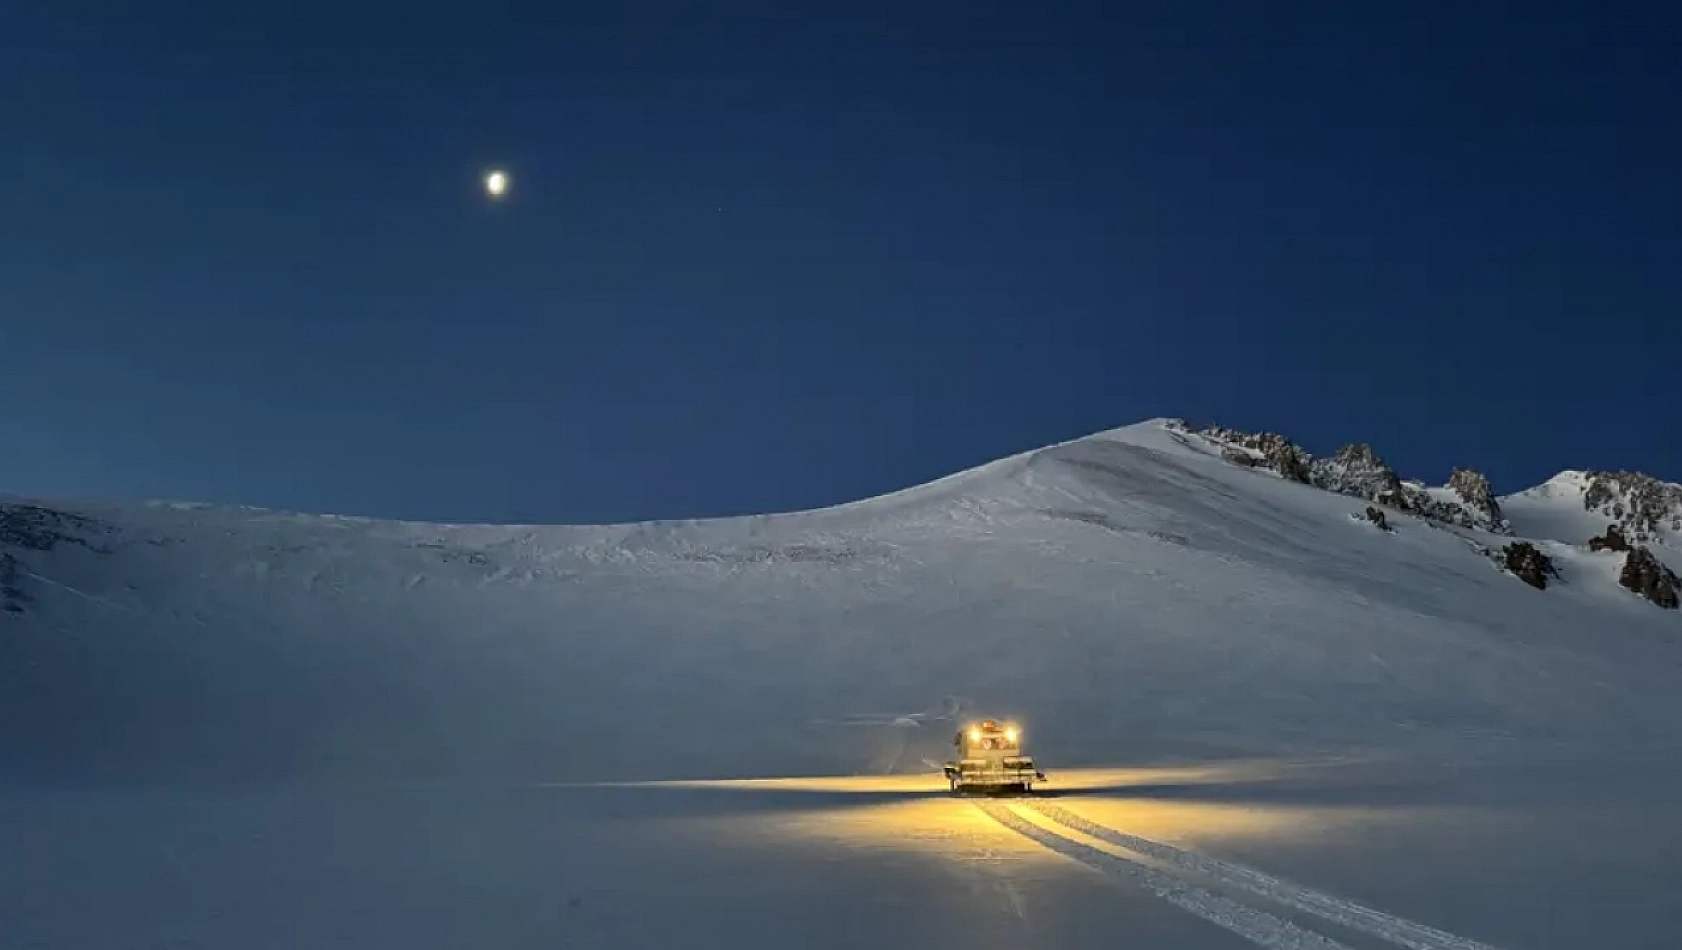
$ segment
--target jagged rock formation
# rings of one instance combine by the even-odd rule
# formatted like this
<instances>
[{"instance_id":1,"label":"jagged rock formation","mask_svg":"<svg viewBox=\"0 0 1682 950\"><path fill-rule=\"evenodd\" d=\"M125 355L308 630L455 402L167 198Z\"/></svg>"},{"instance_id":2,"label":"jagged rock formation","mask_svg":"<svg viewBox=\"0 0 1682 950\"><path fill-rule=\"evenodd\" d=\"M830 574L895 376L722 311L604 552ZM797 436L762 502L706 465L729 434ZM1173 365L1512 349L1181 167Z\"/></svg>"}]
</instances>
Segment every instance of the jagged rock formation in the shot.
<instances>
[{"instance_id":1,"label":"jagged rock formation","mask_svg":"<svg viewBox=\"0 0 1682 950\"><path fill-rule=\"evenodd\" d=\"M1172 425L1178 431L1199 435L1220 445L1222 458L1237 465L1268 468L1284 478L1390 507L1443 523L1507 534L1508 528L1486 477L1471 469L1455 468L1446 493L1454 497L1439 497L1421 484L1406 482L1365 442L1347 445L1332 456L1318 459L1277 432L1248 433L1217 425L1197 427L1178 421Z\"/></svg>"},{"instance_id":2,"label":"jagged rock formation","mask_svg":"<svg viewBox=\"0 0 1682 950\"><path fill-rule=\"evenodd\" d=\"M1377 455L1371 447L1364 443L1356 443L1343 447L1333 457L1314 460L1310 467L1312 484L1326 490L1395 506L1403 490L1402 481L1395 471Z\"/></svg>"},{"instance_id":3,"label":"jagged rock formation","mask_svg":"<svg viewBox=\"0 0 1682 950\"><path fill-rule=\"evenodd\" d=\"M1404 483L1401 502L1396 506L1432 520L1467 528L1479 528L1502 534L1509 533L1509 526L1499 515L1499 509L1492 497L1487 505L1473 506L1453 499L1437 497L1422 485L1415 483ZM1471 470L1455 469L1468 474L1463 480L1478 479L1487 484L1485 477Z\"/></svg>"},{"instance_id":4,"label":"jagged rock formation","mask_svg":"<svg viewBox=\"0 0 1682 950\"><path fill-rule=\"evenodd\" d=\"M1298 483L1311 484L1311 477L1309 465L1311 456L1284 437L1269 433L1263 439L1263 453L1270 466L1284 478Z\"/></svg>"},{"instance_id":5,"label":"jagged rock formation","mask_svg":"<svg viewBox=\"0 0 1682 950\"><path fill-rule=\"evenodd\" d=\"M1503 521L1501 510L1486 476L1472 469L1456 467L1452 472L1447 486L1460 497L1464 506L1481 515L1488 524L1499 524Z\"/></svg>"},{"instance_id":6,"label":"jagged rock formation","mask_svg":"<svg viewBox=\"0 0 1682 950\"><path fill-rule=\"evenodd\" d=\"M1224 444L1222 455L1228 461L1249 467L1267 467L1288 480L1306 484L1310 483L1310 455L1282 435L1270 432L1246 433L1214 424L1196 432ZM1182 424L1181 431L1193 431Z\"/></svg>"},{"instance_id":7,"label":"jagged rock formation","mask_svg":"<svg viewBox=\"0 0 1682 950\"><path fill-rule=\"evenodd\" d=\"M1661 531L1682 533L1682 485L1665 482L1643 473L1623 471L1614 472L1592 471L1584 474L1588 484L1583 497L1584 508L1607 516L1619 524L1626 536L1634 542L1643 543L1658 539Z\"/></svg>"},{"instance_id":8,"label":"jagged rock formation","mask_svg":"<svg viewBox=\"0 0 1682 950\"><path fill-rule=\"evenodd\" d=\"M1679 588L1682 584L1677 575L1661 562L1645 547L1634 547L1626 556L1625 563L1619 578L1619 584L1662 608L1676 610L1679 606Z\"/></svg>"},{"instance_id":9,"label":"jagged rock formation","mask_svg":"<svg viewBox=\"0 0 1682 950\"><path fill-rule=\"evenodd\" d=\"M1525 541L1515 541L1505 546L1501 552L1501 563L1503 568L1537 589L1546 589L1549 577L1558 578L1558 573L1550 558L1530 543Z\"/></svg>"},{"instance_id":10,"label":"jagged rock formation","mask_svg":"<svg viewBox=\"0 0 1682 950\"><path fill-rule=\"evenodd\" d=\"M1278 433L1248 433L1218 425L1195 426L1174 419L1169 428L1213 442L1224 460L1241 466L1270 469L1284 478L1374 503L1365 509L1364 519L1384 530L1392 530L1383 508L1407 512L1433 522L1512 535L1512 528L1485 475L1468 468L1454 468L1445 488L1432 489L1419 482L1405 480L1366 443L1349 444L1330 457L1316 458ZM1546 485L1520 495L1546 497L1547 491L1581 491L1584 509L1608 517L1606 532L1587 541L1590 552L1628 552L1619 580L1623 587L1666 609L1680 609L1682 586L1677 574L1642 544L1667 542L1667 535L1682 536L1682 487L1636 471L1564 472ZM1533 587L1543 589L1560 576L1550 558L1529 541L1513 541L1497 551L1467 539L1476 550Z\"/></svg>"},{"instance_id":11,"label":"jagged rock formation","mask_svg":"<svg viewBox=\"0 0 1682 950\"><path fill-rule=\"evenodd\" d=\"M1604 535L1591 538L1588 542L1589 550L1596 552L1602 551L1625 552L1631 551L1631 547L1618 524L1614 523L1608 526Z\"/></svg>"},{"instance_id":12,"label":"jagged rock formation","mask_svg":"<svg viewBox=\"0 0 1682 950\"><path fill-rule=\"evenodd\" d=\"M12 613L21 613L32 599L22 585L28 567L9 549L31 552L47 552L62 544L75 544L101 553L105 550L87 539L86 534L108 532L109 528L88 518L29 504L0 503L0 610Z\"/></svg>"},{"instance_id":13,"label":"jagged rock formation","mask_svg":"<svg viewBox=\"0 0 1682 950\"><path fill-rule=\"evenodd\" d=\"M57 544L66 543L91 548L95 547L82 534L104 529L91 519L34 505L17 503L0 503L0 548L18 548L34 551L51 551Z\"/></svg>"}]
</instances>

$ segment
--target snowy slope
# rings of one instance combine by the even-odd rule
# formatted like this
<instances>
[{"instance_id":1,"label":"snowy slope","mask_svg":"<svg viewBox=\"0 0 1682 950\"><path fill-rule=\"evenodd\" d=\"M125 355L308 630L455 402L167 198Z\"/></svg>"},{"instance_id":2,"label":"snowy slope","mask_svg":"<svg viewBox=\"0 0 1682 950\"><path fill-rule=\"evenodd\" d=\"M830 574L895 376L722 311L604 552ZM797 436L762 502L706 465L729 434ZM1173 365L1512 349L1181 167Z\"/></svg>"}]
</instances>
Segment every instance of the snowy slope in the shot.
<instances>
[{"instance_id":1,"label":"snowy slope","mask_svg":"<svg viewBox=\"0 0 1682 950\"><path fill-rule=\"evenodd\" d=\"M1564 471L1538 486L1500 498L1502 510L1514 524L1515 531L1528 537L1545 538L1575 544L1583 544L1604 531L1610 520L1606 515L1589 510L1582 501L1588 486L1588 476L1582 471Z\"/></svg>"},{"instance_id":2,"label":"snowy slope","mask_svg":"<svg viewBox=\"0 0 1682 950\"><path fill-rule=\"evenodd\" d=\"M1565 581L1542 593L1501 572L1473 548L1511 540L1398 515L1389 534L1350 519L1365 503L1225 462L1213 448L1156 420L1014 457L905 492L826 510L735 519L596 527L445 526L184 505L47 504L93 520L49 551L15 548L14 584L30 599L22 614L0 614L0 776L16 780L481 776L541 780L739 776L915 768L947 747L944 723L857 731L824 724L846 714L924 710L955 694L979 710L1023 717L1043 759L1059 766L1125 764L1166 758L1365 753L1482 758L1520 747L1592 753L1669 747L1681 727L1682 619L1620 590L1600 562L1556 544ZM1522 537L1544 505L1501 499ZM1578 540L1575 527L1549 521L1539 537Z\"/></svg>"},{"instance_id":3,"label":"snowy slope","mask_svg":"<svg viewBox=\"0 0 1682 950\"><path fill-rule=\"evenodd\" d=\"M1580 543L1604 532L1609 524L1618 524L1631 539L1675 548L1682 537L1682 486L1631 473L1601 473L1566 470L1538 486L1500 499L1503 510L1514 520L1514 526L1530 536Z\"/></svg>"},{"instance_id":4,"label":"snowy slope","mask_svg":"<svg viewBox=\"0 0 1682 950\"><path fill-rule=\"evenodd\" d=\"M154 948L768 947L1173 947L1191 950L1560 950L1675 947L1682 905L1677 879L1682 620L1617 586L1617 554L1589 552L1566 515L1588 495L1513 505L1518 530L1553 556L1562 576L1540 591L1499 570L1486 554L1515 539L1462 523L1456 495L1388 514L1388 533L1358 517L1369 503L1222 457L1223 445L1153 421L1003 460L906 492L821 511L713 521L592 527L440 526L181 504L0 506L0 947ZM922 760L945 753L954 696L963 710L1021 717L1056 798L975 801L951 797ZM1386 476L1361 453L1345 453L1334 476Z\"/></svg>"}]
</instances>

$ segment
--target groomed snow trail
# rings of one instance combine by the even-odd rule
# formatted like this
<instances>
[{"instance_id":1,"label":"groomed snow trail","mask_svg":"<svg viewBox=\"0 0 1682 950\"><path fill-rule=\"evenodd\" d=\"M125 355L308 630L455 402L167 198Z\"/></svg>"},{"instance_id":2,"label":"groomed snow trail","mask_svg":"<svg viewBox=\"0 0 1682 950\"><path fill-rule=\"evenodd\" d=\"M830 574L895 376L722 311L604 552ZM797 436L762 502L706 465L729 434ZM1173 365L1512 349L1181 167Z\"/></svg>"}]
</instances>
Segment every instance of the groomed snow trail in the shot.
<instances>
[{"instance_id":1,"label":"groomed snow trail","mask_svg":"<svg viewBox=\"0 0 1682 950\"><path fill-rule=\"evenodd\" d=\"M1059 835L1027 820L1008 806L993 802L976 802L977 807L998 823L1049 849L1072 859L1115 879L1140 883L1160 897L1196 916L1239 935L1269 950L1351 950L1345 945L1264 911L1213 893L1148 865L1130 860Z\"/></svg>"},{"instance_id":2,"label":"groomed snow trail","mask_svg":"<svg viewBox=\"0 0 1682 950\"><path fill-rule=\"evenodd\" d=\"M1264 911L1206 890L1192 882L1212 883L1239 890L1312 915L1356 932L1414 950L1492 950L1496 948L1268 875L1255 869L1209 857L1103 826L1060 806L1035 800L1022 800L1010 805L994 802L976 802L977 807L1000 824L1049 849L1112 877L1136 881L1180 908L1272 950L1287 948L1346 948L1345 945ZM1068 829L1115 846L1152 862L1148 863L1098 849L1023 818L1020 809L1026 809Z\"/></svg>"},{"instance_id":3,"label":"groomed snow trail","mask_svg":"<svg viewBox=\"0 0 1682 950\"><path fill-rule=\"evenodd\" d=\"M1030 801L1024 803L1028 808L1061 825L1122 848L1165 862L1183 873L1198 875L1414 950L1491 950L1495 948L1268 875L1261 871L1192 852L1103 826L1060 806L1046 802Z\"/></svg>"}]
</instances>

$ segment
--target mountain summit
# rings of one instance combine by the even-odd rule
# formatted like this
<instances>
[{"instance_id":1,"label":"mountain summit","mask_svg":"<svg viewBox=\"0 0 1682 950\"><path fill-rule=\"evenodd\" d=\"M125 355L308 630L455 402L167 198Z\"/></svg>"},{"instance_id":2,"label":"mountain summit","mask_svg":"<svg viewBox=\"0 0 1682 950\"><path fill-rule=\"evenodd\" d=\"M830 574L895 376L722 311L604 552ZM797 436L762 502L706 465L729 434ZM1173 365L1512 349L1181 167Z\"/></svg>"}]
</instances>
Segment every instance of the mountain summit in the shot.
<instances>
[{"instance_id":1,"label":"mountain summit","mask_svg":"<svg viewBox=\"0 0 1682 950\"><path fill-rule=\"evenodd\" d=\"M1682 651L1682 614L1663 607L1675 584L1675 486L1633 475L1581 474L1500 499L1468 468L1440 487L1403 479L1368 445L1316 459L1284 437L1154 420L1011 457L916 488L830 509L742 518L590 527L435 525L182 504L6 503L0 522L0 770L15 779L136 779L482 775L534 779L690 777L917 768L951 738L917 726L841 738L813 722L928 708L945 696L1032 724L1040 757L1063 766L1238 755L1355 754L1480 755L1540 742L1552 756L1646 743L1668 750L1682 718L1674 698Z\"/></svg>"}]
</instances>

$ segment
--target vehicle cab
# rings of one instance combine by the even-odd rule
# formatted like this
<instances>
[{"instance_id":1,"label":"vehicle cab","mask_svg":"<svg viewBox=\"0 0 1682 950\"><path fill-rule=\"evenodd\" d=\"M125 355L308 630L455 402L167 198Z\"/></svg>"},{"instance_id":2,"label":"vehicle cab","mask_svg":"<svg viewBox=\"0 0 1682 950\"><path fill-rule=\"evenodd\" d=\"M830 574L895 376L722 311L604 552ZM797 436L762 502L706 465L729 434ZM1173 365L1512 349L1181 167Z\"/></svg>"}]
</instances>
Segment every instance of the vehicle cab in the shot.
<instances>
[{"instance_id":1,"label":"vehicle cab","mask_svg":"<svg viewBox=\"0 0 1682 950\"><path fill-rule=\"evenodd\" d=\"M946 763L944 770L953 791L982 790L1030 790L1034 782L1046 780L1044 774L1038 770L1032 758L1023 754L1021 729L1015 723L1003 723L989 719L967 725L954 736L955 761Z\"/></svg>"}]
</instances>

